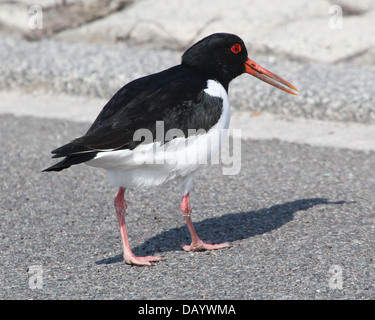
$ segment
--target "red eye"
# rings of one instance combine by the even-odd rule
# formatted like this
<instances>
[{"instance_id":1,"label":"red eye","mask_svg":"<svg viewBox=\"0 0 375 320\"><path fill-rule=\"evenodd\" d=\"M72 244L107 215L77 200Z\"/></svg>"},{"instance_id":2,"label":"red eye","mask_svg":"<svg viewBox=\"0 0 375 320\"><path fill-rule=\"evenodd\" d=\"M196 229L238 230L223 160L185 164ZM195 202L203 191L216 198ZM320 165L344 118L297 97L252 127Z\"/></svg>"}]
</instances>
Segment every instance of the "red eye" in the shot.
<instances>
[{"instance_id":1,"label":"red eye","mask_svg":"<svg viewBox=\"0 0 375 320\"><path fill-rule=\"evenodd\" d=\"M237 53L241 52L242 49L240 44L236 44L232 46L231 49L232 52L237 54Z\"/></svg>"}]
</instances>

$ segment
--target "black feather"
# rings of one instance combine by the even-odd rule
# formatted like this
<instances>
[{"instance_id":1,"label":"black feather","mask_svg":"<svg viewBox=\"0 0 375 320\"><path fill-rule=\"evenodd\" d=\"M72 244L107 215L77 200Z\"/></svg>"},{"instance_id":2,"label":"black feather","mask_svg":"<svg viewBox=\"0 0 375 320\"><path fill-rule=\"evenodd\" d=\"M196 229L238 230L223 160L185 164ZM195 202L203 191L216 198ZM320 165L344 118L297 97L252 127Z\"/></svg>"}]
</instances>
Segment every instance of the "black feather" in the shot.
<instances>
[{"instance_id":1,"label":"black feather","mask_svg":"<svg viewBox=\"0 0 375 320\"><path fill-rule=\"evenodd\" d=\"M88 153L80 154L68 156L61 161L52 166L48 168L43 170L42 172L56 171L60 171L68 168L72 165L73 165L85 162L91 160L96 156L97 152L92 152Z\"/></svg>"},{"instance_id":2,"label":"black feather","mask_svg":"<svg viewBox=\"0 0 375 320\"><path fill-rule=\"evenodd\" d=\"M190 129L203 129L207 131L218 122L222 112L222 102L220 98L208 95L203 91L207 86L207 78L199 74L195 69L185 65L179 65L158 73L134 80L123 87L116 93L104 107L85 135L76 139L71 142L52 151L54 158L67 157L62 161L44 171L48 171L65 169L71 165L81 163L93 159L99 151L126 149L133 149L143 141L134 141L134 133L139 129L149 129L156 140L156 121L164 121L164 132L173 129L180 129L187 137Z\"/></svg>"}]
</instances>

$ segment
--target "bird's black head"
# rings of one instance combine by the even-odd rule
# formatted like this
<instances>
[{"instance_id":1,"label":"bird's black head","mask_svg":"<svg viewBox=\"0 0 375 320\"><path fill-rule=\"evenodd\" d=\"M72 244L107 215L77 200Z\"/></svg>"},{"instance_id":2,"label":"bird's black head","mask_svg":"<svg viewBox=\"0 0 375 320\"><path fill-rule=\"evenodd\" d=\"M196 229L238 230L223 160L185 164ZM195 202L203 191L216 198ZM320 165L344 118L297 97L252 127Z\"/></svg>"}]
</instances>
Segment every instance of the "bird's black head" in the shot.
<instances>
[{"instance_id":1,"label":"bird's black head","mask_svg":"<svg viewBox=\"0 0 375 320\"><path fill-rule=\"evenodd\" d=\"M245 63L247 60L247 50L242 40L236 35L225 33L215 33L201 40L186 50L182 57L182 64L188 65L199 70L199 72L210 78L216 79L227 89L230 81L245 72Z\"/></svg>"},{"instance_id":2,"label":"bird's black head","mask_svg":"<svg viewBox=\"0 0 375 320\"><path fill-rule=\"evenodd\" d=\"M236 35L225 33L215 33L201 40L186 50L182 57L182 65L187 65L195 69L209 79L215 79L221 83L227 91L228 90L229 82L243 73L248 73L269 84L277 88L294 95L298 94L298 90L288 82L264 68L247 57L247 50L242 40Z\"/></svg>"}]
</instances>

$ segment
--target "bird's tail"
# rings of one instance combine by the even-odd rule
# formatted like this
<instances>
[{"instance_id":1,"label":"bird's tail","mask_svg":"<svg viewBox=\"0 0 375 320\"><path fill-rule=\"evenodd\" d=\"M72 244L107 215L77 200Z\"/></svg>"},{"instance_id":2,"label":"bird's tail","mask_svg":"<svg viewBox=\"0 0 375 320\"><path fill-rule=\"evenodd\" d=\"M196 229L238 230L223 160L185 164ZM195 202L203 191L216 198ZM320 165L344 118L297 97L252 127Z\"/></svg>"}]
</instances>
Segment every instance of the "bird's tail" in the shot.
<instances>
[{"instance_id":1,"label":"bird's tail","mask_svg":"<svg viewBox=\"0 0 375 320\"><path fill-rule=\"evenodd\" d=\"M95 157L97 152L89 152L87 153L86 153L70 155L66 157L61 161L50 167L43 170L42 172L57 171L57 172L68 168L71 166L91 160Z\"/></svg>"}]
</instances>

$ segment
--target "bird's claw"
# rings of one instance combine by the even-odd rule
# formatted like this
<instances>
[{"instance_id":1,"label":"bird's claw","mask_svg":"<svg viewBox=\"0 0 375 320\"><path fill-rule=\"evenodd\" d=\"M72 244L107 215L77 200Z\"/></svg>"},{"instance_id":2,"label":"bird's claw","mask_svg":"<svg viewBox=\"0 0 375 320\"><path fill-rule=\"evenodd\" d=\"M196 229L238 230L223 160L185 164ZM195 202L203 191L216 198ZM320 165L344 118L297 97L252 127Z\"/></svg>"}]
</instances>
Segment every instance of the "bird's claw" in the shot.
<instances>
[{"instance_id":1,"label":"bird's claw","mask_svg":"<svg viewBox=\"0 0 375 320\"><path fill-rule=\"evenodd\" d=\"M195 243L191 243L191 245L189 245L183 244L182 246L183 250L188 251L201 251L212 250L216 250L224 248L229 248L230 246L228 243L214 244L207 242L200 241L200 242L193 244Z\"/></svg>"},{"instance_id":2,"label":"bird's claw","mask_svg":"<svg viewBox=\"0 0 375 320\"><path fill-rule=\"evenodd\" d=\"M125 263L127 264L141 266L151 266L151 262L158 262L162 260L162 258L158 256L149 256L141 257L131 256L129 257L124 257Z\"/></svg>"}]
</instances>

